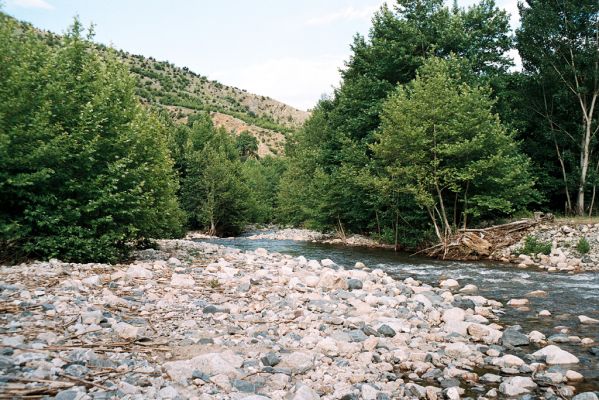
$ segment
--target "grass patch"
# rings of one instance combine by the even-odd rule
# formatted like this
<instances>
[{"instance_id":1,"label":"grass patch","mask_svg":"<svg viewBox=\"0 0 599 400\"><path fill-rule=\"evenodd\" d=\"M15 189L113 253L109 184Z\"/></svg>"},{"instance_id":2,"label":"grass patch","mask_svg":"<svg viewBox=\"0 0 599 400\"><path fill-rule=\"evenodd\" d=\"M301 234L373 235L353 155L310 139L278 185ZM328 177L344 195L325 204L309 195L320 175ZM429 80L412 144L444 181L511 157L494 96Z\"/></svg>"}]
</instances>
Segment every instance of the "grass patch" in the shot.
<instances>
[{"instance_id":1,"label":"grass patch","mask_svg":"<svg viewBox=\"0 0 599 400\"><path fill-rule=\"evenodd\" d=\"M536 255L540 253L545 255L549 255L551 251L551 243L542 241L537 238L533 236L528 235L525 240L524 246L518 250L518 254Z\"/></svg>"},{"instance_id":2,"label":"grass patch","mask_svg":"<svg viewBox=\"0 0 599 400\"><path fill-rule=\"evenodd\" d=\"M578 242L576 246L577 251L581 254L587 254L590 250L590 244L586 238L585 237L581 237Z\"/></svg>"}]
</instances>

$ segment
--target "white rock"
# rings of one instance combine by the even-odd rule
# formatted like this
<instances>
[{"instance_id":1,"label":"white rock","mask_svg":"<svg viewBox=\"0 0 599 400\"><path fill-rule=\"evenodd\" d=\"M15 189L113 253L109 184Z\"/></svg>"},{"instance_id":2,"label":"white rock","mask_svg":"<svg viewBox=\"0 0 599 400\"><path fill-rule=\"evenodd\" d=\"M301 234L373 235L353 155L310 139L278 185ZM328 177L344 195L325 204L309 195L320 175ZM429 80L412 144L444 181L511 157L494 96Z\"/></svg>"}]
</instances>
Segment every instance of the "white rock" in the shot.
<instances>
[{"instance_id":1,"label":"white rock","mask_svg":"<svg viewBox=\"0 0 599 400\"><path fill-rule=\"evenodd\" d=\"M478 287L472 284L468 284L463 287L463 288L459 290L460 293L471 294L477 293L478 291Z\"/></svg>"},{"instance_id":2,"label":"white rock","mask_svg":"<svg viewBox=\"0 0 599 400\"><path fill-rule=\"evenodd\" d=\"M174 287L192 287L195 285L195 281L191 275L187 274L180 274L176 273L171 276L171 280L170 285Z\"/></svg>"},{"instance_id":3,"label":"white rock","mask_svg":"<svg viewBox=\"0 0 599 400\"><path fill-rule=\"evenodd\" d=\"M336 264L335 262L330 259L324 259L320 262L322 266L327 267L335 266Z\"/></svg>"},{"instance_id":4,"label":"white rock","mask_svg":"<svg viewBox=\"0 0 599 400\"><path fill-rule=\"evenodd\" d=\"M335 271L325 271L321 276L317 286L322 288L330 290L337 289L347 289L347 280Z\"/></svg>"},{"instance_id":5,"label":"white rock","mask_svg":"<svg viewBox=\"0 0 599 400\"><path fill-rule=\"evenodd\" d=\"M540 316L551 316L551 312L547 310L542 310L537 314Z\"/></svg>"},{"instance_id":6,"label":"white rock","mask_svg":"<svg viewBox=\"0 0 599 400\"><path fill-rule=\"evenodd\" d=\"M523 377L518 376L506 378L499 386L499 391L507 396L516 396L528 393L533 389L537 388L537 384L529 377Z\"/></svg>"},{"instance_id":7,"label":"white rock","mask_svg":"<svg viewBox=\"0 0 599 400\"><path fill-rule=\"evenodd\" d=\"M136 327L124 322L119 322L114 328L114 329L118 336L124 339L128 340L137 338L140 332L140 328Z\"/></svg>"},{"instance_id":8,"label":"white rock","mask_svg":"<svg viewBox=\"0 0 599 400\"><path fill-rule=\"evenodd\" d=\"M543 348L532 354L533 357L540 358L544 357L547 364L571 364L578 363L579 359L575 356L568 352L561 349L555 345L550 345Z\"/></svg>"},{"instance_id":9,"label":"white rock","mask_svg":"<svg viewBox=\"0 0 599 400\"><path fill-rule=\"evenodd\" d=\"M176 266L178 266L182 264L180 260L174 257L172 257L167 260L167 263Z\"/></svg>"},{"instance_id":10,"label":"white rock","mask_svg":"<svg viewBox=\"0 0 599 400\"><path fill-rule=\"evenodd\" d=\"M135 278L150 279L153 277L153 273L149 270L140 265L136 264L130 266L126 272L127 273L125 274L131 278Z\"/></svg>"},{"instance_id":11,"label":"white rock","mask_svg":"<svg viewBox=\"0 0 599 400\"><path fill-rule=\"evenodd\" d=\"M589 325L592 324L598 324L599 322L599 320L588 317L584 315L579 315L578 318L581 324Z\"/></svg>"},{"instance_id":12,"label":"white rock","mask_svg":"<svg viewBox=\"0 0 599 400\"><path fill-rule=\"evenodd\" d=\"M286 354L281 357L281 362L276 366L282 368L287 368L291 369L292 373L298 374L306 372L314 367L314 354L306 352L297 351L292 353Z\"/></svg>"},{"instance_id":13,"label":"white rock","mask_svg":"<svg viewBox=\"0 0 599 400\"><path fill-rule=\"evenodd\" d=\"M268 255L268 251L266 249L262 248L258 248L253 252L258 256L259 256L263 257Z\"/></svg>"},{"instance_id":14,"label":"white rock","mask_svg":"<svg viewBox=\"0 0 599 400\"><path fill-rule=\"evenodd\" d=\"M301 384L296 387L295 393L291 399L294 400L318 400L321 398L320 397L317 392L313 390L313 389L306 385Z\"/></svg>"},{"instance_id":15,"label":"white rock","mask_svg":"<svg viewBox=\"0 0 599 400\"><path fill-rule=\"evenodd\" d=\"M499 358L495 358L492 362L493 365L496 365L502 367L518 367L524 365L525 363L522 359L516 356L509 354L505 354L505 355Z\"/></svg>"},{"instance_id":16,"label":"white rock","mask_svg":"<svg viewBox=\"0 0 599 400\"><path fill-rule=\"evenodd\" d=\"M531 331L528 335L529 340L535 343L538 343L546 339L546 336L542 333L538 331Z\"/></svg>"},{"instance_id":17,"label":"white rock","mask_svg":"<svg viewBox=\"0 0 599 400\"><path fill-rule=\"evenodd\" d=\"M461 357L465 357L469 355L471 353L471 349L465 343L461 342L458 342L454 343L450 343L446 345L445 350L445 354L451 357L457 358Z\"/></svg>"},{"instance_id":18,"label":"white rock","mask_svg":"<svg viewBox=\"0 0 599 400\"><path fill-rule=\"evenodd\" d=\"M529 301L528 299L510 299L507 304L511 306L521 306L526 305L530 302Z\"/></svg>"},{"instance_id":19,"label":"white rock","mask_svg":"<svg viewBox=\"0 0 599 400\"><path fill-rule=\"evenodd\" d=\"M460 322L464 321L465 317L465 312L464 310L460 308L455 307L446 310L443 312L442 319L445 323L449 323Z\"/></svg>"},{"instance_id":20,"label":"white rock","mask_svg":"<svg viewBox=\"0 0 599 400\"><path fill-rule=\"evenodd\" d=\"M209 353L200 355L188 360L174 361L164 363L164 367L167 373L172 380L177 381L184 379L191 379L194 370L199 370L209 375L224 375L230 378L237 378L241 373L236 369L241 367L243 363L243 358L235 354L231 351L226 351L221 353Z\"/></svg>"},{"instance_id":21,"label":"white rock","mask_svg":"<svg viewBox=\"0 0 599 400\"><path fill-rule=\"evenodd\" d=\"M445 280L442 280L440 283L440 287L445 289L449 289L451 290L459 288L459 282L453 279L449 279Z\"/></svg>"},{"instance_id":22,"label":"white rock","mask_svg":"<svg viewBox=\"0 0 599 400\"><path fill-rule=\"evenodd\" d=\"M565 375L567 381L574 382L578 382L583 380L584 379L583 375L577 372L572 370L568 370Z\"/></svg>"}]
</instances>

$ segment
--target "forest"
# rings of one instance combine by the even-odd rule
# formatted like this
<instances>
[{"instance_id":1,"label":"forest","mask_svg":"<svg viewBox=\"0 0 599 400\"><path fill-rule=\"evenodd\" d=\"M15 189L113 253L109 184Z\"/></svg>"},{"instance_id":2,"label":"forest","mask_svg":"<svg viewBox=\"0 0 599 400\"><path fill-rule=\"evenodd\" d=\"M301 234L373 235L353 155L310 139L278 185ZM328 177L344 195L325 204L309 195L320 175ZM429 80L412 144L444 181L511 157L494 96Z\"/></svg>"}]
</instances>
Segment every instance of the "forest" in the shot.
<instances>
[{"instance_id":1,"label":"forest","mask_svg":"<svg viewBox=\"0 0 599 400\"><path fill-rule=\"evenodd\" d=\"M491 0L483 0L470 7L447 6L442 0L397 0L382 7L374 16L368 36L355 35L339 86L316 104L308 121L296 131L287 133L285 156L258 158L256 138L246 133L235 136L213 124L206 112L199 111L180 124L162 110L143 104L136 94L136 80L112 50L100 52L93 42L93 33L76 20L66 34L49 43L38 31L0 12L0 261L55 257L65 261L117 262L128 257L132 249L152 245L152 239L182 236L188 230L202 230L212 235L236 235L251 223L302 226L317 230L364 234L409 251L444 239L463 228L490 224L538 211L590 217L597 213L596 187L599 182L598 114L599 80L599 3L595 0L527 0L519 4L520 22L515 32L510 31L509 15Z\"/></svg>"}]
</instances>

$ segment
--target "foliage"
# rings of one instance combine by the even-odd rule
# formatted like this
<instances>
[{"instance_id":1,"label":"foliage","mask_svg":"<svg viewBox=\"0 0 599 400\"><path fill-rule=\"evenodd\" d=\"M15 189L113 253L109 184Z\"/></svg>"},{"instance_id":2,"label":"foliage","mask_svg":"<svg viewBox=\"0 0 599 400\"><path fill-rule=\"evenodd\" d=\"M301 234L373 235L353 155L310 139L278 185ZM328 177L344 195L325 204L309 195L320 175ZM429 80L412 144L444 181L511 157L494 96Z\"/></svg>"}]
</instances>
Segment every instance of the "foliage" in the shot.
<instances>
[{"instance_id":1,"label":"foliage","mask_svg":"<svg viewBox=\"0 0 599 400\"><path fill-rule=\"evenodd\" d=\"M371 146L381 164L392 191L409 194L418 205L426 209L439 239L449 236L457 225L466 225L468 218L489 216L495 214L509 214L524 207L531 201L532 181L528 169L528 160L520 154L511 134L501 124L497 116L492 113L492 101L486 88L474 87L462 82L457 61L431 58L423 66L411 84L399 86L383 107L381 128L377 143Z\"/></svg>"},{"instance_id":2,"label":"foliage","mask_svg":"<svg viewBox=\"0 0 599 400\"><path fill-rule=\"evenodd\" d=\"M519 4L521 25L517 32L517 47L523 61L525 82L521 94L527 115L534 114L540 121L530 127L534 136L544 142L555 151L551 158L559 167L557 175L562 182L567 211L574 211L580 216L593 206L595 189L599 168L594 168L597 163L597 144L599 84L599 4L596 0L529 0ZM590 190L594 194L590 204L586 203L585 196ZM575 192L575 202L571 198L571 192Z\"/></svg>"},{"instance_id":3,"label":"foliage","mask_svg":"<svg viewBox=\"0 0 599 400\"><path fill-rule=\"evenodd\" d=\"M257 158L258 144L257 138L253 136L248 132L243 130L236 138L236 147L242 160L244 161L250 158Z\"/></svg>"},{"instance_id":4,"label":"foliage","mask_svg":"<svg viewBox=\"0 0 599 400\"><path fill-rule=\"evenodd\" d=\"M524 246L517 251L518 254L536 255L539 254L549 255L551 251L551 243L542 241L537 238L530 235L525 238Z\"/></svg>"},{"instance_id":5,"label":"foliage","mask_svg":"<svg viewBox=\"0 0 599 400\"><path fill-rule=\"evenodd\" d=\"M79 261L116 261L123 258L137 241L181 234L182 218L175 195L177 189L167 148L165 128L154 115L142 108L135 96L133 80L112 53L101 54L90 45L91 34L83 39L83 29L77 20L66 35L51 48L31 29L20 27L8 17L0 13L0 154L0 258L15 258L27 256Z\"/></svg>"},{"instance_id":6,"label":"foliage","mask_svg":"<svg viewBox=\"0 0 599 400\"><path fill-rule=\"evenodd\" d=\"M234 234L239 233L247 221L249 210L247 199L249 195L249 190L242 176L242 166L233 138L222 129L215 129L208 117L193 122L192 128L187 128L187 136L183 135L179 138L179 142L184 142L183 162L184 168L181 174L182 178L181 203L188 216L190 227L208 230L209 234Z\"/></svg>"},{"instance_id":7,"label":"foliage","mask_svg":"<svg viewBox=\"0 0 599 400\"><path fill-rule=\"evenodd\" d=\"M576 247L577 251L581 254L585 254L589 253L590 249L590 244L588 240L584 237L581 237L577 243Z\"/></svg>"}]
</instances>

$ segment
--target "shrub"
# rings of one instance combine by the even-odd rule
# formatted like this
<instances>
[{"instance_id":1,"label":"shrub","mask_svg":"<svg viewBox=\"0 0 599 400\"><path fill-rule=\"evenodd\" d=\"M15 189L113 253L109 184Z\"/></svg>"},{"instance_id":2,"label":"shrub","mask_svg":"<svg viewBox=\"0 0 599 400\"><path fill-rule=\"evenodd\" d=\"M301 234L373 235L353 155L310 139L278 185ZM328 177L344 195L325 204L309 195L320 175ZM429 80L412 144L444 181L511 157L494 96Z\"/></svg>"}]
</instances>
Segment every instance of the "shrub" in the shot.
<instances>
[{"instance_id":1,"label":"shrub","mask_svg":"<svg viewBox=\"0 0 599 400\"><path fill-rule=\"evenodd\" d=\"M162 237L182 234L182 215L176 197L177 186L166 144L166 130L157 118L142 108L135 94L134 81L123 65L117 62L112 53L102 57L82 35L82 28L77 21L57 46L51 48L33 31L22 30L0 12L0 143L0 259L14 260L21 257L59 258L65 261L114 262L126 257L133 246L150 237Z\"/></svg>"},{"instance_id":2,"label":"shrub","mask_svg":"<svg viewBox=\"0 0 599 400\"><path fill-rule=\"evenodd\" d=\"M535 237L530 235L526 237L525 242L523 247L519 249L518 253L521 254L535 255L540 253L542 254L549 255L551 251L551 243L542 241Z\"/></svg>"},{"instance_id":3,"label":"shrub","mask_svg":"<svg viewBox=\"0 0 599 400\"><path fill-rule=\"evenodd\" d=\"M590 250L590 244L586 238L585 237L581 237L578 242L576 246L577 251L581 254L587 254Z\"/></svg>"}]
</instances>

